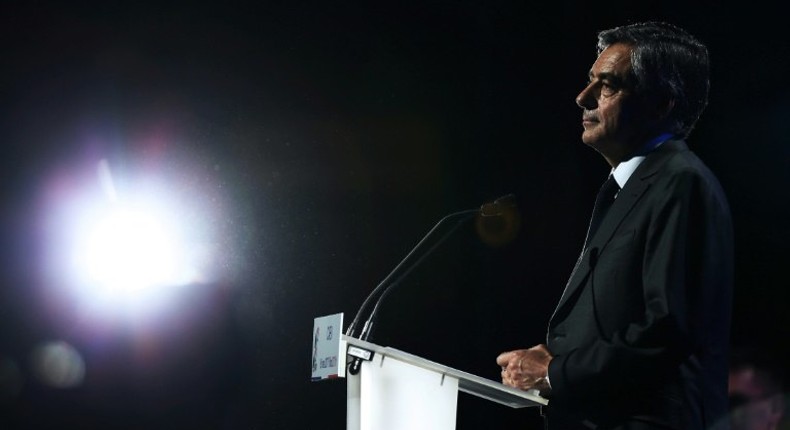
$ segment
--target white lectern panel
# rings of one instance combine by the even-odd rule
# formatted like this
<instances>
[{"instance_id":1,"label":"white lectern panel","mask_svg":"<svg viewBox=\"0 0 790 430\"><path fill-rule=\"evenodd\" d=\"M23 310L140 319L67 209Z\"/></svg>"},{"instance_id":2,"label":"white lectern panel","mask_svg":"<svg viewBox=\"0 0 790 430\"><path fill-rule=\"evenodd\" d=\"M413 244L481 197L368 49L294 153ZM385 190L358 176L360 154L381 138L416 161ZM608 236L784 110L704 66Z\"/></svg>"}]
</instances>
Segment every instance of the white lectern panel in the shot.
<instances>
[{"instance_id":1,"label":"white lectern panel","mask_svg":"<svg viewBox=\"0 0 790 430\"><path fill-rule=\"evenodd\" d=\"M455 430L458 386L458 379L416 366L385 355L377 355L371 362L363 362L359 375L348 375L347 430Z\"/></svg>"}]
</instances>

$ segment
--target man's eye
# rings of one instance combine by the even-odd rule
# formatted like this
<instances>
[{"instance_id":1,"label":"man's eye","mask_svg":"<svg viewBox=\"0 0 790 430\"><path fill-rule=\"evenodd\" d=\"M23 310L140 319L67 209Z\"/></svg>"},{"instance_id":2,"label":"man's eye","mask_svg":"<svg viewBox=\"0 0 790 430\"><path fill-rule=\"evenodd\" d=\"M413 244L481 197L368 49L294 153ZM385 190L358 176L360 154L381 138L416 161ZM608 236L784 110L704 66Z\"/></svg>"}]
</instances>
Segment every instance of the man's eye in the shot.
<instances>
[{"instance_id":1,"label":"man's eye","mask_svg":"<svg viewBox=\"0 0 790 430\"><path fill-rule=\"evenodd\" d=\"M601 92L606 95L610 95L615 93L620 88L614 84L610 82L602 82L601 85Z\"/></svg>"}]
</instances>

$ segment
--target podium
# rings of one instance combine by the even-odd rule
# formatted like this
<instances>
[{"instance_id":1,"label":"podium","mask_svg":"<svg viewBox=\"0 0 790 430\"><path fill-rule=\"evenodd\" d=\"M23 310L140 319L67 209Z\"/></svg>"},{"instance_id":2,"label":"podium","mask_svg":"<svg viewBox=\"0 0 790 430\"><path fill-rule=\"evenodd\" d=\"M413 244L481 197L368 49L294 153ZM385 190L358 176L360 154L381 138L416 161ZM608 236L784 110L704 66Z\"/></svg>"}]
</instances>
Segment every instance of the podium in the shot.
<instances>
[{"instance_id":1,"label":"podium","mask_svg":"<svg viewBox=\"0 0 790 430\"><path fill-rule=\"evenodd\" d=\"M339 341L340 351L338 358L338 376L347 378L347 430L453 430L456 426L457 398L459 391L513 408L520 408L547 405L548 400L540 396L536 390L525 391L516 389L491 380L467 373L393 348L385 347L351 337L342 334ZM346 356L353 357L364 357L360 371L355 375L347 374Z\"/></svg>"}]
</instances>

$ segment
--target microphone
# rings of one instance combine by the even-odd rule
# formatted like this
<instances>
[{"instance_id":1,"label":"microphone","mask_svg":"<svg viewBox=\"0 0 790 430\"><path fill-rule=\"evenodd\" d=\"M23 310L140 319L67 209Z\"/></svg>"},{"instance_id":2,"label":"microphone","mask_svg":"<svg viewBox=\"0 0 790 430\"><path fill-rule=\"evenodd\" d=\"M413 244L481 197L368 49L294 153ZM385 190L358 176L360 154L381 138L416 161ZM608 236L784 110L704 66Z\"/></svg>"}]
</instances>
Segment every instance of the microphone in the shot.
<instances>
[{"instance_id":1,"label":"microphone","mask_svg":"<svg viewBox=\"0 0 790 430\"><path fill-rule=\"evenodd\" d=\"M511 193L497 199L492 202L483 204L480 209L480 215L485 217L490 216L501 216L505 211L516 207L516 199L515 195Z\"/></svg>"},{"instance_id":2,"label":"microphone","mask_svg":"<svg viewBox=\"0 0 790 430\"><path fill-rule=\"evenodd\" d=\"M362 314L367 309L374 298L378 297L374 306L363 326L359 339L364 341L368 339L372 331L375 319L379 308L384 299L391 291L402 280L465 222L476 216L487 217L494 217L502 215L505 211L516 207L514 194L508 194L488 203L483 204L480 208L463 210L449 214L439 220L395 268L386 276L368 296L360 307L354 319L346 331L346 335L353 336ZM389 281L410 258L428 241L440 227L452 220L456 220L455 224L446 232L424 253L391 283ZM349 366L349 373L356 374L360 371L361 359L355 356Z\"/></svg>"},{"instance_id":3,"label":"microphone","mask_svg":"<svg viewBox=\"0 0 790 430\"><path fill-rule=\"evenodd\" d=\"M481 216L477 218L476 223L477 234L482 241L488 245L494 247L500 247L514 240L520 229L521 220L516 205L516 197L512 194L508 194L490 203L484 204L481 208Z\"/></svg>"}]
</instances>

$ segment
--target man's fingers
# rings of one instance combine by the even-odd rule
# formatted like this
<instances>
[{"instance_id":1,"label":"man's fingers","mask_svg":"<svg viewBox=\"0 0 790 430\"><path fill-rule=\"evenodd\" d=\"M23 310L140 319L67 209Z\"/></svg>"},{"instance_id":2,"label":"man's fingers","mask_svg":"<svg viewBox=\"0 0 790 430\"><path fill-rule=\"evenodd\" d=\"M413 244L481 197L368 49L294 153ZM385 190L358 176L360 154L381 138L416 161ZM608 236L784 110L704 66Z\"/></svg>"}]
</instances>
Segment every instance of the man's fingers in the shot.
<instances>
[{"instance_id":1,"label":"man's fingers","mask_svg":"<svg viewBox=\"0 0 790 430\"><path fill-rule=\"evenodd\" d=\"M514 353L514 351L508 351L510 352L505 352L500 354L497 358L496 361L499 366L503 367L507 367L508 364L512 357Z\"/></svg>"},{"instance_id":2,"label":"man's fingers","mask_svg":"<svg viewBox=\"0 0 790 430\"><path fill-rule=\"evenodd\" d=\"M543 387L548 385L545 378L548 363L551 359L552 355L544 345L537 345L531 348L515 350L502 353L497 358L497 363L501 368L502 383L515 388L526 390L537 387Z\"/></svg>"}]
</instances>

